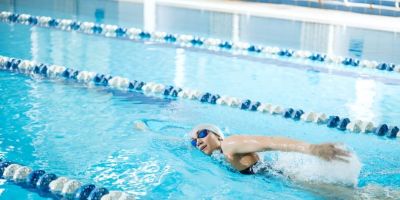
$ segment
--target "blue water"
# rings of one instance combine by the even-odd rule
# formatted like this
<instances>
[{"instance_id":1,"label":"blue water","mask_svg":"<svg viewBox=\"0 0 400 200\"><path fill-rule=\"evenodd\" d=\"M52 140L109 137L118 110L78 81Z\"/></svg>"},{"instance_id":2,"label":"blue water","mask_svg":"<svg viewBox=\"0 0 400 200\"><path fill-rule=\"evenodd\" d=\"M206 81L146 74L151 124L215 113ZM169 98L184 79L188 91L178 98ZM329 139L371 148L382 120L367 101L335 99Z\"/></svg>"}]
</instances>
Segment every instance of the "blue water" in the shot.
<instances>
[{"instance_id":1,"label":"blue water","mask_svg":"<svg viewBox=\"0 0 400 200\"><path fill-rule=\"evenodd\" d=\"M288 120L277 117L183 100L162 99L137 93L125 93L102 88L87 88L71 82L56 80L48 80L0 71L0 156L29 166L35 169L43 169L87 183L92 182L110 189L122 190L136 195L141 199L242 199L246 198L259 199L317 199L332 198L339 193L344 193L337 198L357 198L385 193L384 198L400 189L399 141L379 138L372 135L352 134L331 129L321 126ZM312 63L298 63L292 67L285 66L273 59L250 59L190 49L105 38L42 28L0 23L0 55L15 57L121 76L133 79L158 82L277 104L354 118L399 125L400 110L397 104L400 100L398 74L356 69L341 69L354 75L341 75L304 69L300 66L317 65ZM279 178L267 179L261 176L245 176L231 171L214 160L191 148L183 136L190 126L205 122L212 122L220 126L229 134L281 135L314 143L331 141L345 143L358 154L363 165L357 189L336 188L336 192L312 189ZM82 2L74 9L78 15L72 14L57 3L47 5L46 9L39 9L22 1L16 1L15 11L33 14L103 22L142 27L142 20L127 21L105 11L105 19L97 19L89 12L97 6L105 9L135 7L140 18L142 5L99 1L94 7ZM160 30L179 33L196 33L206 36L229 38L229 31L222 31L208 24L188 25L179 22L174 30L162 17L157 25ZM43 199L38 195L8 183L0 182L0 199ZM302 49L301 40L277 40L278 32L267 37L243 36L256 42ZM352 35L352 31L367 33L363 38L375 38L379 36L383 46L389 40L395 49L399 40L397 34L353 29L346 29L345 35ZM363 50L362 58L377 59L400 63L398 53L389 48L384 51ZM179 10L175 17L181 19L178 13L197 14L207 18L225 19L228 14L200 12L167 7L158 11ZM149 120L150 132L141 132L134 129L135 120ZM337 48L338 55L350 55L354 52ZM284 22L294 27L301 26L300 22ZM11 5L1 2L0 8L11 9ZM265 158L274 157L276 153L265 153ZM394 79L389 83L376 78ZM360 78L361 72L372 77ZM315 51L323 51L323 47L315 47ZM275 20L263 19L273 24ZM284 61L290 66L292 61Z\"/></svg>"},{"instance_id":2,"label":"blue water","mask_svg":"<svg viewBox=\"0 0 400 200\"><path fill-rule=\"evenodd\" d=\"M81 34L15 24L11 26L3 23L0 26L5 37L0 44L6 48L0 49L1 55L26 59L31 59L41 62L62 65L81 70L95 71L101 73L116 75L144 81L152 81L196 89L203 91L272 103L288 107L302 108L306 111L314 111L371 121L377 124L381 123L398 124L397 120L400 116L400 108L396 106L400 99L399 93L400 77L398 73L377 71L369 69L336 67L337 70L344 70L353 74L350 75L338 75L334 73L311 70L305 70L297 66L289 67L290 62L280 64L270 59L258 60L244 59L201 51L168 47L158 45L138 43L115 39L108 39ZM312 66L316 64L306 63L298 66ZM375 79L362 76L362 74L372 75ZM381 80L394 80L388 83ZM20 48L12 48L16 46Z\"/></svg>"}]
</instances>

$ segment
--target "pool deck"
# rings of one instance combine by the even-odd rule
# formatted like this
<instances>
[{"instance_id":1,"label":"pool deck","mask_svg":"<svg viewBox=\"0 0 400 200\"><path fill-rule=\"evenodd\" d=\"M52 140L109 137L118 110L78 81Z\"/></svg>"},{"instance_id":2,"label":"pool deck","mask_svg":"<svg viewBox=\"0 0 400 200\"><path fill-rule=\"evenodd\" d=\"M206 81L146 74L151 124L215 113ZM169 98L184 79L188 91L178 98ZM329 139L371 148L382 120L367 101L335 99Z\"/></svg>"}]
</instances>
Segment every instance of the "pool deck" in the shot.
<instances>
[{"instance_id":1,"label":"pool deck","mask_svg":"<svg viewBox=\"0 0 400 200\"><path fill-rule=\"evenodd\" d=\"M242 14L254 16L268 17L291 20L337 25L385 31L396 32L400 32L400 17L393 17L373 15L355 13L342 11L322 9L287 5L239 1L227 0L118 0L121 1L129 1L138 2L138 1L147 3L152 2L159 4L193 9Z\"/></svg>"}]
</instances>

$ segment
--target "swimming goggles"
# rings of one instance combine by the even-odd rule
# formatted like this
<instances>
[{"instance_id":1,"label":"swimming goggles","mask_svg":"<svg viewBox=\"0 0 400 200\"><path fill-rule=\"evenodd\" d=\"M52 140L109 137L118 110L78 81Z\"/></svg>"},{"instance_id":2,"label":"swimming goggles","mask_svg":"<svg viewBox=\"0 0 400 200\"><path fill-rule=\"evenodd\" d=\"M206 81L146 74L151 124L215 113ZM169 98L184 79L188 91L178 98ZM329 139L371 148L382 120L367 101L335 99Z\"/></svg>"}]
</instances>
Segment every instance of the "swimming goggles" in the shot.
<instances>
[{"instance_id":1,"label":"swimming goggles","mask_svg":"<svg viewBox=\"0 0 400 200\"><path fill-rule=\"evenodd\" d=\"M191 144L195 147L197 147L197 139L199 138L203 138L207 137L208 133L209 132L205 129L200 131L199 131L197 135L197 138L193 139L192 138Z\"/></svg>"}]
</instances>

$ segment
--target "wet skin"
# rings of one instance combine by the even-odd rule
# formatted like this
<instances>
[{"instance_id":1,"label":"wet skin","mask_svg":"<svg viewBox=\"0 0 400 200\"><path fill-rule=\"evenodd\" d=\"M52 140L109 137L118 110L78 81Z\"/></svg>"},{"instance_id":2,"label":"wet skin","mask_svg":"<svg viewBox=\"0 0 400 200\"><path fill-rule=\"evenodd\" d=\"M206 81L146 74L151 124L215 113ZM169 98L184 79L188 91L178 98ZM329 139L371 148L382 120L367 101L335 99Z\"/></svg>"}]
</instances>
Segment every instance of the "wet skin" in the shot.
<instances>
[{"instance_id":1,"label":"wet skin","mask_svg":"<svg viewBox=\"0 0 400 200\"><path fill-rule=\"evenodd\" d=\"M328 161L333 160L337 160L347 162L349 162L345 159L349 157L349 152L336 147L335 144L330 143L316 144L311 144L287 138L280 137L236 135L228 137L223 140L216 134L211 131L207 130L208 133L206 137L202 138L198 138L198 132L196 135L192 135L192 140L197 140L197 148L207 155L211 155L215 151L221 151L225 157L226 160L236 169L240 171L248 168L255 164L260 159L257 152L270 151L297 152L316 156Z\"/></svg>"}]
</instances>

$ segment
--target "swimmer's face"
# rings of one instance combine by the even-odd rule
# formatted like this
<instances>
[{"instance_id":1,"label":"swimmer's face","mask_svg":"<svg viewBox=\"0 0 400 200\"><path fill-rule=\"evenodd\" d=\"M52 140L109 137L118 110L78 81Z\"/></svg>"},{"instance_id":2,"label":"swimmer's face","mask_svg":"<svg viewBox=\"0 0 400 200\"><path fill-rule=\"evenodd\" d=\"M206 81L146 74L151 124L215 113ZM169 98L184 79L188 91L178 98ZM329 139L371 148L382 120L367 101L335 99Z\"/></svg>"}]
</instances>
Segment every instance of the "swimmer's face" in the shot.
<instances>
[{"instance_id":1,"label":"swimmer's face","mask_svg":"<svg viewBox=\"0 0 400 200\"><path fill-rule=\"evenodd\" d=\"M201 131L197 132L196 135L192 136L192 141L195 140L196 142L196 147L204 153L208 155L211 155L213 151L217 150L218 149L220 145L219 136L217 136L214 132L207 130L203 130L203 131L207 131L207 135L204 137L199 137L199 134Z\"/></svg>"}]
</instances>

